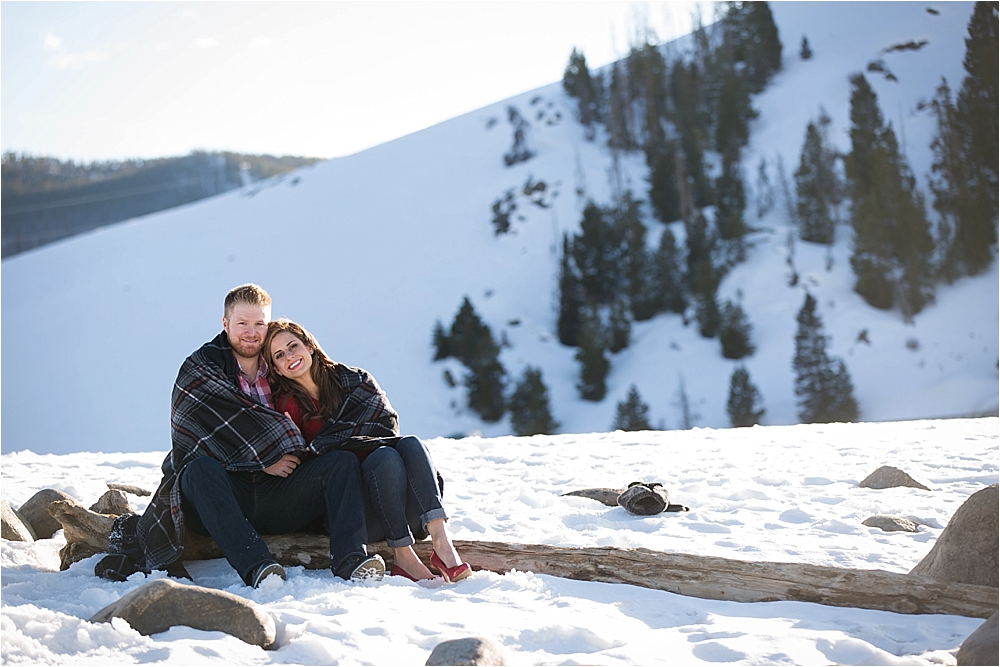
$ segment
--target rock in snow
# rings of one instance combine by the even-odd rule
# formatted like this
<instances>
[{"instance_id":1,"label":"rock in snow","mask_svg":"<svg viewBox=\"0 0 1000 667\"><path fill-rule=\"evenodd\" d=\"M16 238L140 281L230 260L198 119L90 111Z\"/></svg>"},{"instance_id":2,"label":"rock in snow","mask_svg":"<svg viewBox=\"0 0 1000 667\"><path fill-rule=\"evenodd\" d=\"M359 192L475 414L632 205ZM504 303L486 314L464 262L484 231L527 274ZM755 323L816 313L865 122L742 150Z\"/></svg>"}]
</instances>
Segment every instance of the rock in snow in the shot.
<instances>
[{"instance_id":1,"label":"rock in snow","mask_svg":"<svg viewBox=\"0 0 1000 667\"><path fill-rule=\"evenodd\" d=\"M163 632L176 625L182 625L206 631L220 631L238 638L247 643L267 648L273 644L276 636L276 627L272 617L252 601L227 592L193 585L180 584L170 579L157 579L138 588L97 612L89 621L96 623L109 622L115 617L121 617L143 636Z\"/></svg>"},{"instance_id":2,"label":"rock in snow","mask_svg":"<svg viewBox=\"0 0 1000 667\"><path fill-rule=\"evenodd\" d=\"M890 466L882 466L876 470L860 482L858 486L863 488L882 489L898 487L911 487L929 491L930 489L916 481L907 473L897 468Z\"/></svg>"},{"instance_id":3,"label":"rock in snow","mask_svg":"<svg viewBox=\"0 0 1000 667\"><path fill-rule=\"evenodd\" d=\"M910 573L954 582L998 587L998 515L998 500L1000 496L997 483L973 494L960 506L928 554L912 569Z\"/></svg>"},{"instance_id":4,"label":"rock in snow","mask_svg":"<svg viewBox=\"0 0 1000 667\"><path fill-rule=\"evenodd\" d=\"M51 503L58 500L73 500L73 498L64 492L53 489L42 489L36 493L18 508L17 514L33 531L37 539L46 539L51 537L54 533L62 528L61 524L49 514L48 508Z\"/></svg>"},{"instance_id":5,"label":"rock in snow","mask_svg":"<svg viewBox=\"0 0 1000 667\"><path fill-rule=\"evenodd\" d=\"M430 665L506 665L503 647L491 639L478 637L470 637L442 642L435 647L425 664Z\"/></svg>"}]
</instances>

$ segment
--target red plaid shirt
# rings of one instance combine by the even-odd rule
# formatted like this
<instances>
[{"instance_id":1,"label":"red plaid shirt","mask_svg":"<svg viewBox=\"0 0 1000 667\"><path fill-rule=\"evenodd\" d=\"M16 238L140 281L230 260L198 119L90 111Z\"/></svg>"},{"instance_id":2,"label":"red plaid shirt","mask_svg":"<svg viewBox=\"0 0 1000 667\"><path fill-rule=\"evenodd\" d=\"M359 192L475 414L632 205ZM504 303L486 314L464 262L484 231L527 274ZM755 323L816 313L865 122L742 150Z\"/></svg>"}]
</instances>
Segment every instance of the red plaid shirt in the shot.
<instances>
[{"instance_id":1,"label":"red plaid shirt","mask_svg":"<svg viewBox=\"0 0 1000 667\"><path fill-rule=\"evenodd\" d=\"M250 378L243 370L237 361L238 375L238 379L241 391L257 402L268 407L273 407L271 399L271 390L266 378L268 371L268 367L263 356L259 357L257 372L255 378Z\"/></svg>"}]
</instances>

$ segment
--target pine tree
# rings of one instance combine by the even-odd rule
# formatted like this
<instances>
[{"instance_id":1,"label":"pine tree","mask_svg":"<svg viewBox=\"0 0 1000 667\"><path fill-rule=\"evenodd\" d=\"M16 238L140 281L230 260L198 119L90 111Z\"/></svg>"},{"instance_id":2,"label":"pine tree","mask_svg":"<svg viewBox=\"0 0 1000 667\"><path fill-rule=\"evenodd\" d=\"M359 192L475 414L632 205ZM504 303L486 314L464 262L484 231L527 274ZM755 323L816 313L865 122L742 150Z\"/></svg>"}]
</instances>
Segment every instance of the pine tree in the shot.
<instances>
[{"instance_id":1,"label":"pine tree","mask_svg":"<svg viewBox=\"0 0 1000 667\"><path fill-rule=\"evenodd\" d=\"M673 141L668 141L660 149L654 149L651 156L647 153L650 164L649 185L649 199L654 213L661 222L668 223L681 219L682 215L678 185L677 162L677 144Z\"/></svg>"},{"instance_id":2,"label":"pine tree","mask_svg":"<svg viewBox=\"0 0 1000 667\"><path fill-rule=\"evenodd\" d=\"M963 275L976 275L988 268L993 259L993 246L997 238L997 131L998 23L996 3L978 2L969 23L964 64L967 73L954 105L946 81L942 81L932 106L937 118L937 132L931 147L934 153L931 187L934 197L934 206L940 215L942 234L947 245L941 268L942 276L949 281Z\"/></svg>"},{"instance_id":3,"label":"pine tree","mask_svg":"<svg viewBox=\"0 0 1000 667\"><path fill-rule=\"evenodd\" d=\"M648 417L649 407L642 399L637 388L633 383L629 390L626 400L618 403L616 409L616 417L611 430L632 431L653 430Z\"/></svg>"},{"instance_id":4,"label":"pine tree","mask_svg":"<svg viewBox=\"0 0 1000 667\"><path fill-rule=\"evenodd\" d=\"M563 250L560 262L559 285L559 309L557 321L557 335L561 344L568 346L576 346L578 342L582 310L584 306L582 287L573 262L569 237L564 233L563 240Z\"/></svg>"},{"instance_id":5,"label":"pine tree","mask_svg":"<svg viewBox=\"0 0 1000 667\"><path fill-rule=\"evenodd\" d=\"M659 48L655 44L645 43L632 46L627 60L630 88L630 99L640 102L643 110L643 144L647 149L647 163L649 163L649 149L662 146L666 142L662 122L666 114L667 97L666 84L666 63Z\"/></svg>"},{"instance_id":6,"label":"pine tree","mask_svg":"<svg viewBox=\"0 0 1000 667\"><path fill-rule=\"evenodd\" d=\"M853 394L853 386L842 360L829 358L826 349L828 338L824 335L822 322L816 311L816 302L812 295L807 293L805 301L797 316L798 327L795 339L796 349L793 364L795 375L795 393L798 399L800 422L806 423L847 422L856 421L858 417L858 406Z\"/></svg>"},{"instance_id":7,"label":"pine tree","mask_svg":"<svg viewBox=\"0 0 1000 667\"><path fill-rule=\"evenodd\" d=\"M690 190L694 207L702 207L712 204L713 198L710 181L705 171L704 158L704 148L708 130L707 123L712 116L704 107L702 78L697 65L679 59L673 62L670 72L670 97L673 103L672 119L679 134L684 173L679 181L683 182Z\"/></svg>"},{"instance_id":8,"label":"pine tree","mask_svg":"<svg viewBox=\"0 0 1000 667\"><path fill-rule=\"evenodd\" d=\"M795 174L799 235L802 240L810 242L831 245L834 240L834 223L830 213L831 202L829 200L831 174L825 161L825 152L820 131L814 123L810 122L807 127L805 139L800 158L800 165Z\"/></svg>"},{"instance_id":9,"label":"pine tree","mask_svg":"<svg viewBox=\"0 0 1000 667\"><path fill-rule=\"evenodd\" d=\"M448 334L445 331L442 324L439 319L435 324L433 332L433 344L435 351L434 361L444 360L452 356L450 351Z\"/></svg>"},{"instance_id":10,"label":"pine tree","mask_svg":"<svg viewBox=\"0 0 1000 667\"><path fill-rule=\"evenodd\" d=\"M802 60L808 60L812 58L813 52L809 44L807 37L803 35L800 48L799 55Z\"/></svg>"},{"instance_id":11,"label":"pine tree","mask_svg":"<svg viewBox=\"0 0 1000 667\"><path fill-rule=\"evenodd\" d=\"M716 222L721 240L737 240L737 259L742 261L744 253L743 238L748 231L743 217L746 201L744 186L738 156L733 158L724 154L721 174L716 182Z\"/></svg>"},{"instance_id":12,"label":"pine tree","mask_svg":"<svg viewBox=\"0 0 1000 667\"><path fill-rule=\"evenodd\" d=\"M727 67L723 76L716 115L716 124L715 143L717 151L730 160L738 159L740 149L747 144L749 136L749 121L757 116L757 112L752 108L748 90L743 78L732 69Z\"/></svg>"},{"instance_id":13,"label":"pine tree","mask_svg":"<svg viewBox=\"0 0 1000 667\"><path fill-rule=\"evenodd\" d=\"M563 79L563 87L569 95L578 99L579 120L585 129L585 136L588 141L593 141L595 134L595 121L599 119L600 111L600 103L599 90L591 76L583 53L573 48Z\"/></svg>"},{"instance_id":14,"label":"pine tree","mask_svg":"<svg viewBox=\"0 0 1000 667\"><path fill-rule=\"evenodd\" d=\"M585 314L582 324L579 340L579 348L575 358L581 363L579 383L576 385L582 399L597 402L604 398L606 391L606 385L605 381L610 368L610 363L605 355L606 345L604 329L596 308L590 307Z\"/></svg>"},{"instance_id":15,"label":"pine tree","mask_svg":"<svg viewBox=\"0 0 1000 667\"><path fill-rule=\"evenodd\" d=\"M516 435L523 436L552 433L560 426L552 417L549 401L548 390L543 380L541 370L529 366L525 368L524 372L508 402L512 427Z\"/></svg>"},{"instance_id":16,"label":"pine tree","mask_svg":"<svg viewBox=\"0 0 1000 667\"><path fill-rule=\"evenodd\" d=\"M762 402L762 397L757 387L751 382L748 371L741 365L735 369L731 377L729 396L727 402L727 410L731 425L735 427L743 427L752 426L760 423L761 418L765 412L764 407L759 407Z\"/></svg>"},{"instance_id":17,"label":"pine tree","mask_svg":"<svg viewBox=\"0 0 1000 667\"><path fill-rule=\"evenodd\" d=\"M581 222L581 233L573 239L572 252L585 297L602 305L610 303L623 288L624 278L624 243L627 232L626 224L620 222L621 217L614 215L591 202L585 208Z\"/></svg>"},{"instance_id":18,"label":"pine tree","mask_svg":"<svg viewBox=\"0 0 1000 667\"><path fill-rule=\"evenodd\" d=\"M907 321L933 299L931 256L934 248L921 196L915 189L915 180L901 155L893 129L885 126L873 92L862 74L852 76L851 117L852 152L848 161L848 169L852 190L852 224L855 234L854 250L850 261L856 276L855 290L871 305L880 308L898 306Z\"/></svg>"},{"instance_id":19,"label":"pine tree","mask_svg":"<svg viewBox=\"0 0 1000 667\"><path fill-rule=\"evenodd\" d=\"M723 20L725 39L733 51L733 62L743 62L746 75L746 79L752 93L760 92L765 87L770 76L781 69L782 44L768 2L729 2L727 12Z\"/></svg>"},{"instance_id":20,"label":"pine tree","mask_svg":"<svg viewBox=\"0 0 1000 667\"><path fill-rule=\"evenodd\" d=\"M447 354L457 359L468 369L462 381L468 390L467 402L469 408L478 414L484 421L495 422L502 418L505 410L504 396L506 373L499 359L500 347L494 339L490 328L479 316L466 295L455 317L448 335L444 336L443 327L435 328L435 341L446 341ZM445 349L438 346L439 354Z\"/></svg>"},{"instance_id":21,"label":"pine tree","mask_svg":"<svg viewBox=\"0 0 1000 667\"><path fill-rule=\"evenodd\" d=\"M766 159L762 157L758 165L758 174L755 189L755 199L757 218L760 219L774 207L775 203L774 190L768 174Z\"/></svg>"},{"instance_id":22,"label":"pine tree","mask_svg":"<svg viewBox=\"0 0 1000 667\"><path fill-rule=\"evenodd\" d=\"M468 407L479 415L484 421L493 423L499 421L503 417L506 407L504 395L506 373L498 358L499 347L490 341L491 345L481 342L482 346L481 356L474 361L464 379L464 383L468 390Z\"/></svg>"},{"instance_id":23,"label":"pine tree","mask_svg":"<svg viewBox=\"0 0 1000 667\"><path fill-rule=\"evenodd\" d=\"M756 349L751 340L752 328L746 315L741 305L727 301L723 308L721 315L721 323L718 335L721 344L723 356L728 359L740 359L752 355Z\"/></svg>"},{"instance_id":24,"label":"pine tree","mask_svg":"<svg viewBox=\"0 0 1000 667\"><path fill-rule=\"evenodd\" d=\"M614 354L628 347L630 341L631 329L631 320L628 309L624 299L619 297L612 302L609 313L608 334L609 351Z\"/></svg>"},{"instance_id":25,"label":"pine tree","mask_svg":"<svg viewBox=\"0 0 1000 667\"><path fill-rule=\"evenodd\" d=\"M683 313L688 306L684 296L683 279L675 238L673 234L669 228L665 228L661 235L658 248L653 257L653 287L655 295L656 312L667 312Z\"/></svg>"}]
</instances>

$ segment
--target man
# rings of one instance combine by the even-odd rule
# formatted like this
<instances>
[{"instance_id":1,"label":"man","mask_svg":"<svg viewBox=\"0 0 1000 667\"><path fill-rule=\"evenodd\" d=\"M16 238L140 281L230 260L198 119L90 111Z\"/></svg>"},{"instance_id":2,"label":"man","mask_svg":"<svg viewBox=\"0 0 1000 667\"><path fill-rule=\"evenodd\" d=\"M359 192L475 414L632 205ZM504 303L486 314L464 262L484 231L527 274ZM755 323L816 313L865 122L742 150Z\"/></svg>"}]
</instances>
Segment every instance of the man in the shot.
<instances>
[{"instance_id":1,"label":"man","mask_svg":"<svg viewBox=\"0 0 1000 667\"><path fill-rule=\"evenodd\" d=\"M350 580L381 579L385 564L378 555L368 556L365 547L367 532L358 457L348 451L333 451L309 458L301 435L290 419L273 409L262 347L271 313L271 298L258 285L248 284L231 289L224 302L223 332L187 358L180 369L172 394L171 423L172 449L162 466L164 477L147 510L133 524L143 561L131 571L163 569L178 561L182 555L185 526L194 532L211 536L246 584L255 587L272 574L285 578L284 569L274 560L260 535L294 532L324 516L329 530L331 567L335 575ZM129 576L119 557L103 568L104 560L96 569L100 577L117 579ZM112 534L112 552L124 540ZM127 532L125 521L115 526Z\"/></svg>"}]
</instances>

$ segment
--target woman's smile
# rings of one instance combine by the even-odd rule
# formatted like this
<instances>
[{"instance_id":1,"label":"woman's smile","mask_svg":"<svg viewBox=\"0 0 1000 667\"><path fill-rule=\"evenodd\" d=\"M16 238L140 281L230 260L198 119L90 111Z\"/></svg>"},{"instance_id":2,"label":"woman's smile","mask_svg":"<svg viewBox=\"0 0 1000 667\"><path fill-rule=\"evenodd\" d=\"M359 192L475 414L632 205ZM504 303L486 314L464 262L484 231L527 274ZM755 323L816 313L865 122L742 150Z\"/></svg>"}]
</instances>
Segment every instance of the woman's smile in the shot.
<instances>
[{"instance_id":1,"label":"woman's smile","mask_svg":"<svg viewBox=\"0 0 1000 667\"><path fill-rule=\"evenodd\" d=\"M307 347L304 342L289 332L281 332L274 337L271 343L270 355L276 371L281 375L293 380L301 378L309 372L312 365L312 350Z\"/></svg>"}]
</instances>

